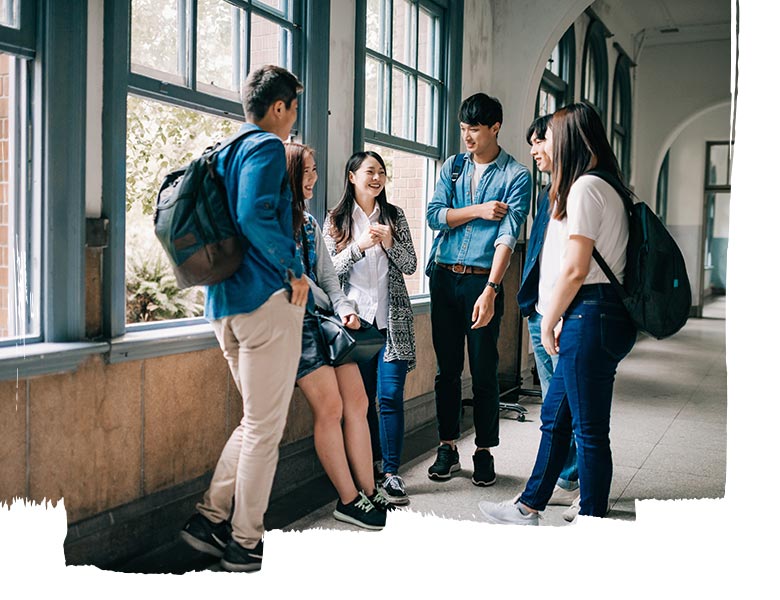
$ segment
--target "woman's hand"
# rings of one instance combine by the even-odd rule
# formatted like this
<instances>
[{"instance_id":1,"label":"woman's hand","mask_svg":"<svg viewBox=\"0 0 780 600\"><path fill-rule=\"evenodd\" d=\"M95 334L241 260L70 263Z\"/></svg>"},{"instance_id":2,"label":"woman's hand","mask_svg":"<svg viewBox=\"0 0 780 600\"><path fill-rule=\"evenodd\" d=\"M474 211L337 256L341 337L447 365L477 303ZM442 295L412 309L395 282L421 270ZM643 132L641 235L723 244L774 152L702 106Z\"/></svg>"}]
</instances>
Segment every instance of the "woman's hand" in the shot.
<instances>
[{"instance_id":1,"label":"woman's hand","mask_svg":"<svg viewBox=\"0 0 780 600\"><path fill-rule=\"evenodd\" d=\"M354 313L345 316L341 318L345 327L355 330L360 329L361 325L358 315Z\"/></svg>"},{"instance_id":2,"label":"woman's hand","mask_svg":"<svg viewBox=\"0 0 780 600\"><path fill-rule=\"evenodd\" d=\"M549 356L557 355L559 350L559 338L562 327L562 319L556 322L544 315L540 324L542 345Z\"/></svg>"},{"instance_id":3,"label":"woman's hand","mask_svg":"<svg viewBox=\"0 0 780 600\"><path fill-rule=\"evenodd\" d=\"M360 236L357 241L358 246L360 250L364 252L368 249L379 243L380 239L379 235L372 230L373 226L371 226L363 232Z\"/></svg>"},{"instance_id":4,"label":"woman's hand","mask_svg":"<svg viewBox=\"0 0 780 600\"><path fill-rule=\"evenodd\" d=\"M392 230L390 226L377 223L370 226L370 231L378 237L379 241L385 249L391 248L393 244Z\"/></svg>"}]
</instances>

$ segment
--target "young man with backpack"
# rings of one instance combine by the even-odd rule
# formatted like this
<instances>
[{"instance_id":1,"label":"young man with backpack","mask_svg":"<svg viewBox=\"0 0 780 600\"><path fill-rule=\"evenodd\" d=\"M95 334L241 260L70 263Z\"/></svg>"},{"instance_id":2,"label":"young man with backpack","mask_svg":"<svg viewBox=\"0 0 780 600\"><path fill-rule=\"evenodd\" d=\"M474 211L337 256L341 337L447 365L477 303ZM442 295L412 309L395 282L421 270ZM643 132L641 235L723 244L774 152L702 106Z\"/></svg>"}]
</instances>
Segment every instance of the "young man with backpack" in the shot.
<instances>
[{"instance_id":1,"label":"young man with backpack","mask_svg":"<svg viewBox=\"0 0 780 600\"><path fill-rule=\"evenodd\" d=\"M222 567L235 572L261 569L264 530L263 521L278 460L278 451L293 390L301 346L302 322L309 286L302 276L302 266L296 256L292 228L292 207L283 140L287 139L297 117L298 97L304 87L291 72L276 66L265 66L249 74L242 91L246 122L240 130L252 132L218 152L215 169L225 188L229 210L245 246L243 260L237 271L225 280L206 287L205 317L211 322L243 402L243 417L224 447L207 492L181 533L183 540L196 549L221 558Z\"/></svg>"},{"instance_id":2,"label":"young man with backpack","mask_svg":"<svg viewBox=\"0 0 780 600\"><path fill-rule=\"evenodd\" d=\"M465 157L450 157L443 166L432 198L427 207L427 222L432 229L444 232L432 249L430 279L432 333L438 368L435 384L435 396L440 444L435 462L427 471L432 480L448 480L460 467L456 441L460 434L461 400L461 378L464 365L464 340L468 343L469 361L473 385L473 404L476 435L472 482L479 486L494 485L496 478L493 458L489 449L499 444L498 338L504 300L501 283L528 211L531 191L531 179L528 169L520 164L499 146L497 139L503 120L503 112L499 100L478 92L463 102L459 112L461 135L467 151ZM453 176L453 170L462 163L462 176Z\"/></svg>"}]
</instances>

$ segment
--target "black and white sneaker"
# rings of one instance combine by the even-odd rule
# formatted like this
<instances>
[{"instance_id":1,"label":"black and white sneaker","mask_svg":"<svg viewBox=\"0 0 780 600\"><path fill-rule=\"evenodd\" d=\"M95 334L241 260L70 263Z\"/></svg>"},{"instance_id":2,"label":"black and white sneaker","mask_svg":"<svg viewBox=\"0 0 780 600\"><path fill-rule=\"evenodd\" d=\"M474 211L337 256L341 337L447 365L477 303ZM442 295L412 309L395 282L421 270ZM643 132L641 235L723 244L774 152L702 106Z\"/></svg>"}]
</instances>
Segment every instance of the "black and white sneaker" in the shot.
<instances>
[{"instance_id":1,"label":"black and white sneaker","mask_svg":"<svg viewBox=\"0 0 780 600\"><path fill-rule=\"evenodd\" d=\"M385 526L386 520L386 512L382 510L377 509L368 497L361 490L355 499L347 504L343 504L339 498L335 509L333 515L337 520L355 525L366 529L375 530L380 530Z\"/></svg>"},{"instance_id":2,"label":"black and white sneaker","mask_svg":"<svg viewBox=\"0 0 780 600\"><path fill-rule=\"evenodd\" d=\"M396 507L384 492L380 486L375 491L369 498L369 499L376 509L385 512L385 513L396 509Z\"/></svg>"},{"instance_id":3,"label":"black and white sneaker","mask_svg":"<svg viewBox=\"0 0 780 600\"><path fill-rule=\"evenodd\" d=\"M219 523L214 523L198 512L191 517L184 526L180 533L180 537L189 545L193 548L201 552L217 557L221 557L227 544L231 539L231 529L230 524L226 521Z\"/></svg>"},{"instance_id":4,"label":"black and white sneaker","mask_svg":"<svg viewBox=\"0 0 780 600\"><path fill-rule=\"evenodd\" d=\"M395 505L404 505L409 504L409 498L406 492L405 484L402 478L396 474L387 474L381 484L381 490L383 491L389 502Z\"/></svg>"},{"instance_id":5,"label":"black and white sneaker","mask_svg":"<svg viewBox=\"0 0 780 600\"><path fill-rule=\"evenodd\" d=\"M226 547L220 563L223 569L233 572L247 572L260 570L262 565L263 551L263 539L259 540L255 547L250 549L245 548L231 538Z\"/></svg>"},{"instance_id":6,"label":"black and white sneaker","mask_svg":"<svg viewBox=\"0 0 780 600\"><path fill-rule=\"evenodd\" d=\"M475 452L473 459L474 469L472 479L473 484L478 486L485 487L493 485L496 481L496 476L494 468L494 459L488 449L480 449Z\"/></svg>"},{"instance_id":7,"label":"black and white sneaker","mask_svg":"<svg viewBox=\"0 0 780 600\"><path fill-rule=\"evenodd\" d=\"M457 449L447 444L441 444L437 450L437 456L435 462L428 470L428 475L431 480L449 480L453 473L460 470L459 455Z\"/></svg>"}]
</instances>

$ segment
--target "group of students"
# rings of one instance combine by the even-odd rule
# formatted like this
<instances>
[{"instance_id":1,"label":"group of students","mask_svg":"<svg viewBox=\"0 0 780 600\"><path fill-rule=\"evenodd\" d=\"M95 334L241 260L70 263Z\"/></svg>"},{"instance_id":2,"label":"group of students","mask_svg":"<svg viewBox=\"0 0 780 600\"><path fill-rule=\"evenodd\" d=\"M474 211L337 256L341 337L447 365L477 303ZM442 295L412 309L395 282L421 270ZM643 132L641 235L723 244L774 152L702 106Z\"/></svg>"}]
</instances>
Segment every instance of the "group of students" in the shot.
<instances>
[{"instance_id":1,"label":"group of students","mask_svg":"<svg viewBox=\"0 0 780 600\"><path fill-rule=\"evenodd\" d=\"M406 374L415 367L414 321L404 276L414 273L418 265L405 213L386 199L386 167L379 153L358 151L346 163L343 195L321 226L306 209L318 178L314 150L302 144L285 143L295 122L302 85L292 73L272 65L250 73L241 92L249 136L217 155L216 170L224 182L231 214L247 245L243 263L231 278L206 288L205 315L212 325L243 401L244 416L225 445L206 493L180 534L191 547L218 557L226 570L249 571L261 568L265 514L278 459L278 450L294 385L298 385L313 411L315 452L338 494L334 518L366 528L382 529L389 509L410 502L399 469L404 437L403 394ZM548 502L573 501L572 514L605 515L612 467L608 436L611 395L617 362L631 350L636 333L616 296L589 257L595 244L619 279L624 266L628 224L617 191L587 171L595 167L620 175L598 115L587 104L576 104L536 121L527 134L537 166L553 175L535 218L518 301L529 324L543 390L542 438L534 470L523 493L507 503L480 502L480 510L494 523L535 524ZM427 210L427 224L438 233L429 261L432 338L438 366L434 389L440 444L427 476L433 481L446 481L461 468L456 442L460 436L461 382L467 346L473 389L475 440L472 482L480 487L497 481L491 449L499 444L498 337L505 299L502 281L528 211L531 192L531 173L497 144L504 113L499 101L479 92L463 101L458 116L466 153L446 160ZM386 335L386 343L377 355L362 363L330 364L313 305L327 305L351 330L371 323Z\"/></svg>"}]
</instances>

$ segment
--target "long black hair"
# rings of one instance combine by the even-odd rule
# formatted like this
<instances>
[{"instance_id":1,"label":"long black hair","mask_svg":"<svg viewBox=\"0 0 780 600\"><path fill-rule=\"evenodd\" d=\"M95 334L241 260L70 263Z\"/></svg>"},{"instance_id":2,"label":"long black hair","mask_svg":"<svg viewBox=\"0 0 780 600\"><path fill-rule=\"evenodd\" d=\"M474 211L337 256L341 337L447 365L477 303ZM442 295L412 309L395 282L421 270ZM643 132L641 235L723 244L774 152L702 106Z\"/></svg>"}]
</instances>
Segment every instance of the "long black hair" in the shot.
<instances>
[{"instance_id":1,"label":"long black hair","mask_svg":"<svg viewBox=\"0 0 780 600\"><path fill-rule=\"evenodd\" d=\"M371 151L360 151L354 153L347 162L345 170L343 194L339 202L330 212L330 227L329 234L336 242L337 251L341 251L351 241L352 223L352 213L356 199L354 185L350 180L349 174L357 172L368 156L374 158L380 165L383 170L387 173L384 161L378 153ZM393 235L395 236L395 225L398 215L398 209L387 200L385 187L376 197L379 208L379 222L390 226Z\"/></svg>"},{"instance_id":2,"label":"long black hair","mask_svg":"<svg viewBox=\"0 0 780 600\"><path fill-rule=\"evenodd\" d=\"M303 178L305 161L305 157L307 153L314 157L314 150L310 147L299 143L291 142L287 142L285 146L286 163L290 186L292 193L292 212L293 230L296 240L300 235L304 214L306 207L303 192Z\"/></svg>"},{"instance_id":3,"label":"long black hair","mask_svg":"<svg viewBox=\"0 0 780 600\"><path fill-rule=\"evenodd\" d=\"M617 160L608 141L603 124L595 109L588 104L581 102L565 106L554 113L549 124L552 135L553 150L550 198L557 200L551 216L561 221L566 215L567 200L572 185L581 175L594 168L607 172L616 177L621 187L617 192L631 198L635 195L624 183Z\"/></svg>"}]
</instances>

